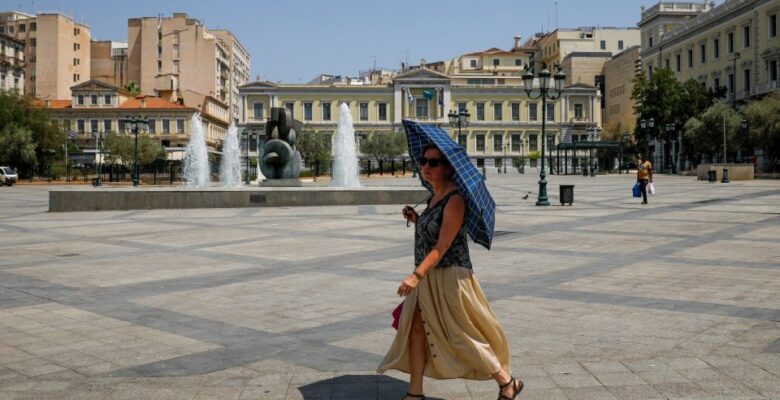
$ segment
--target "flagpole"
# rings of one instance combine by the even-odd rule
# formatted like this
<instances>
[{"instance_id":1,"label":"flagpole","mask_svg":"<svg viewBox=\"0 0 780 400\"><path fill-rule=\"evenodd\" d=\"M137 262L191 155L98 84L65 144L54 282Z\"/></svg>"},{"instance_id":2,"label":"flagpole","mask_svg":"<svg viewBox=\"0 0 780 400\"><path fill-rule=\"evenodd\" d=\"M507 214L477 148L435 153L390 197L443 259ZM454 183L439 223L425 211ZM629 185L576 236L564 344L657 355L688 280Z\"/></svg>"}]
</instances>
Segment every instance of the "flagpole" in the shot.
<instances>
[{"instance_id":1,"label":"flagpole","mask_svg":"<svg viewBox=\"0 0 780 400\"><path fill-rule=\"evenodd\" d=\"M68 140L66 137L66 143L64 144L65 148L65 159L66 177L66 183L69 182L69 177L68 158Z\"/></svg>"}]
</instances>

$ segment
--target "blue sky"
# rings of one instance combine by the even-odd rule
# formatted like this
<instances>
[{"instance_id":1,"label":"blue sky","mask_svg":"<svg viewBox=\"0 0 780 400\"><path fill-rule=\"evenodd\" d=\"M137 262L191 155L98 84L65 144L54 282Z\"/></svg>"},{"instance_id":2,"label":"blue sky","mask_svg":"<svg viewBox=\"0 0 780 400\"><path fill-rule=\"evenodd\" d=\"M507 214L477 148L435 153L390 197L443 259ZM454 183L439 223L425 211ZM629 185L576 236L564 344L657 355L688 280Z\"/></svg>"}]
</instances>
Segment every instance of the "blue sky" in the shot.
<instances>
[{"instance_id":1,"label":"blue sky","mask_svg":"<svg viewBox=\"0 0 780 400\"><path fill-rule=\"evenodd\" d=\"M208 27L228 29L238 36L252 57L251 77L292 83L305 82L322 73L353 75L372 66L396 69L404 59L415 65L424 57L428 62L448 59L463 53L495 47L507 49L511 47L514 35L521 35L524 39L543 28L552 30L556 25L556 1L548 0L448 0L399 0L393 1L307 0L277 1L222 0L216 1L154 0L3 0L0 9L11 8L27 12L44 11L57 11L69 14L91 26L94 39L127 41L127 18L184 12L203 21ZM561 28L583 26L634 26L639 19L641 5L650 6L656 2L648 0L557 0L558 24Z\"/></svg>"}]
</instances>

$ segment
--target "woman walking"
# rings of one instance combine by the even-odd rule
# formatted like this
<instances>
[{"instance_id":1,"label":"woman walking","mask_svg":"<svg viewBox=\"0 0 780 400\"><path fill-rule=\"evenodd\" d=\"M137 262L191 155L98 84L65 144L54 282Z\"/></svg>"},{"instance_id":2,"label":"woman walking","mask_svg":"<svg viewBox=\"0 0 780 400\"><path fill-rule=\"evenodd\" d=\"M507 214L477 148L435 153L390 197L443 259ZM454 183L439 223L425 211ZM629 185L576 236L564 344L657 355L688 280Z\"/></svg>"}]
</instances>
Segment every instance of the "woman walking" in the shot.
<instances>
[{"instance_id":1,"label":"woman walking","mask_svg":"<svg viewBox=\"0 0 780 400\"><path fill-rule=\"evenodd\" d=\"M465 218L468 212L467 204L453 179L455 171L438 147L429 144L423 151L419 164L422 169L422 178L434 189L425 212L419 215L409 205L401 212L408 221L415 223L415 269L398 287L397 294L405 297L395 340L378 369L380 374L392 368L410 374L409 390L403 400L424 399L423 376L440 379L462 378L476 380L494 379L499 384L499 400L513 400L523 388L523 382L511 376L507 340L472 270L467 241Z\"/></svg>"}]
</instances>

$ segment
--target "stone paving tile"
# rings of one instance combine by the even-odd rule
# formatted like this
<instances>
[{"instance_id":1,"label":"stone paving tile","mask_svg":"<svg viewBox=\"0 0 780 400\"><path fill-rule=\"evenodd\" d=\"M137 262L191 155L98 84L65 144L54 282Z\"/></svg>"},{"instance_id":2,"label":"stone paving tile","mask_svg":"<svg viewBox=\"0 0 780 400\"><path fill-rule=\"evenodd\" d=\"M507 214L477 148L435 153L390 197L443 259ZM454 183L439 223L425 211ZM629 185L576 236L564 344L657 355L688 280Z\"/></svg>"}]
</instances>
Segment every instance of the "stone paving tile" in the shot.
<instances>
[{"instance_id":1,"label":"stone paving tile","mask_svg":"<svg viewBox=\"0 0 780 400\"><path fill-rule=\"evenodd\" d=\"M12 240L0 243L0 251L22 249L0 265L0 398L94 399L119 398L399 399L406 389L407 375L393 371L378 377L372 370L393 338L388 312L399 302L392 294L398 282L412 267L412 233L397 216L400 206L185 210L159 210L98 213L46 213L46 187L16 186L0 196L0 231ZM475 271L511 343L513 373L526 381L523 399L615 398L620 399L704 398L757 399L780 397L777 384L780 353L773 350L780 336L775 245L780 236L777 201L780 197L780 182L764 181L709 185L684 177L657 177L664 190L643 207L624 194L632 176L549 176L550 185L576 183L578 200L574 207L537 208L519 198L537 186L533 175L490 175L487 182L498 204L497 235L491 252L472 246ZM425 380L431 399L495 399L495 382ZM214 373L186 375L191 362L220 365ZM159 376L123 377L129 369L160 363L162 369L146 368ZM382 179L383 184L402 186L417 183L410 178ZM647 236L634 234L640 224Z\"/></svg>"}]
</instances>

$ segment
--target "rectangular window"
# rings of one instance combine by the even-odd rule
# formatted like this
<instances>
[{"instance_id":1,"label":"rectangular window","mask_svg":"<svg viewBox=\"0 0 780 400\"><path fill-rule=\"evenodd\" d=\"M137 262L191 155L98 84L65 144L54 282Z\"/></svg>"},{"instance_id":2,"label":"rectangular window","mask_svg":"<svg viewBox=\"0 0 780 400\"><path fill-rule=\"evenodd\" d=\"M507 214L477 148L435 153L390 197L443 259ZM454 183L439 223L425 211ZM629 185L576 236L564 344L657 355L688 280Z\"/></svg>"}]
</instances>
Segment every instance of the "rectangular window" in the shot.
<instances>
[{"instance_id":1,"label":"rectangular window","mask_svg":"<svg viewBox=\"0 0 780 400\"><path fill-rule=\"evenodd\" d=\"M623 50L624 48L624 42L623 40L619 40L618 43L618 48L619 50Z\"/></svg>"},{"instance_id":2,"label":"rectangular window","mask_svg":"<svg viewBox=\"0 0 780 400\"><path fill-rule=\"evenodd\" d=\"M304 104L304 120L309 121L313 120L313 105L311 102L307 102L305 103Z\"/></svg>"},{"instance_id":3,"label":"rectangular window","mask_svg":"<svg viewBox=\"0 0 780 400\"><path fill-rule=\"evenodd\" d=\"M750 74L751 70L749 69L745 69L744 72L744 92L746 97L750 94L751 86L751 78Z\"/></svg>"},{"instance_id":4,"label":"rectangular window","mask_svg":"<svg viewBox=\"0 0 780 400\"><path fill-rule=\"evenodd\" d=\"M112 121L108 119L107 119L103 121L104 123L103 131L106 132L111 132L112 130Z\"/></svg>"},{"instance_id":5,"label":"rectangular window","mask_svg":"<svg viewBox=\"0 0 780 400\"><path fill-rule=\"evenodd\" d=\"M284 107L288 109L293 117L294 119L294 103L292 102L286 102L288 103L284 103Z\"/></svg>"},{"instance_id":6,"label":"rectangular window","mask_svg":"<svg viewBox=\"0 0 780 400\"><path fill-rule=\"evenodd\" d=\"M179 60L174 60L173 63L173 72L177 74L180 73L180 64Z\"/></svg>"},{"instance_id":7,"label":"rectangular window","mask_svg":"<svg viewBox=\"0 0 780 400\"><path fill-rule=\"evenodd\" d=\"M530 103L528 104L529 110L529 121L536 121L538 120L537 109L537 103Z\"/></svg>"},{"instance_id":8,"label":"rectangular window","mask_svg":"<svg viewBox=\"0 0 780 400\"><path fill-rule=\"evenodd\" d=\"M180 58L180 53L179 46L178 44L174 44L173 47L173 58L176 59Z\"/></svg>"},{"instance_id":9,"label":"rectangular window","mask_svg":"<svg viewBox=\"0 0 780 400\"><path fill-rule=\"evenodd\" d=\"M415 99L415 104L416 116L419 117L429 117L429 100L424 98L419 98Z\"/></svg>"},{"instance_id":10,"label":"rectangular window","mask_svg":"<svg viewBox=\"0 0 780 400\"><path fill-rule=\"evenodd\" d=\"M168 119L162 119L162 129L163 133L167 134L170 133L170 120Z\"/></svg>"},{"instance_id":11,"label":"rectangular window","mask_svg":"<svg viewBox=\"0 0 780 400\"><path fill-rule=\"evenodd\" d=\"M546 112L546 120L549 121L555 121L555 104L553 103L547 103L546 106L547 107Z\"/></svg>"},{"instance_id":12,"label":"rectangular window","mask_svg":"<svg viewBox=\"0 0 780 400\"><path fill-rule=\"evenodd\" d=\"M750 46L750 25L745 25L743 28L743 48L749 48Z\"/></svg>"},{"instance_id":13,"label":"rectangular window","mask_svg":"<svg viewBox=\"0 0 780 400\"><path fill-rule=\"evenodd\" d=\"M493 135L493 145L494 143L493 150L495 152L499 152L503 150L503 137L500 135Z\"/></svg>"},{"instance_id":14,"label":"rectangular window","mask_svg":"<svg viewBox=\"0 0 780 400\"><path fill-rule=\"evenodd\" d=\"M729 93L733 96L734 96L735 90L735 77L733 73L728 75L727 88Z\"/></svg>"},{"instance_id":15,"label":"rectangular window","mask_svg":"<svg viewBox=\"0 0 780 400\"><path fill-rule=\"evenodd\" d=\"M681 70L681 56L680 54L676 54L675 57L675 62L676 72L680 72Z\"/></svg>"},{"instance_id":16,"label":"rectangular window","mask_svg":"<svg viewBox=\"0 0 780 400\"><path fill-rule=\"evenodd\" d=\"M515 66L522 66L522 60L520 59L515 59Z\"/></svg>"},{"instance_id":17,"label":"rectangular window","mask_svg":"<svg viewBox=\"0 0 780 400\"><path fill-rule=\"evenodd\" d=\"M98 132L99 122L98 120L94 119L92 120L90 120L90 126L91 132Z\"/></svg>"},{"instance_id":18,"label":"rectangular window","mask_svg":"<svg viewBox=\"0 0 780 400\"><path fill-rule=\"evenodd\" d=\"M604 40L600 40L600 49L602 50L606 50L606 41Z\"/></svg>"},{"instance_id":19,"label":"rectangular window","mask_svg":"<svg viewBox=\"0 0 780 400\"><path fill-rule=\"evenodd\" d=\"M478 121L484 121L485 119L485 104L483 103L477 103L476 106L477 116L476 116Z\"/></svg>"},{"instance_id":20,"label":"rectangular window","mask_svg":"<svg viewBox=\"0 0 780 400\"><path fill-rule=\"evenodd\" d=\"M482 152L486 151L485 150L485 135L483 134L477 134L476 137L476 150Z\"/></svg>"},{"instance_id":21,"label":"rectangular window","mask_svg":"<svg viewBox=\"0 0 780 400\"><path fill-rule=\"evenodd\" d=\"M705 44L701 44L700 47L700 63L703 64L706 62L706 46Z\"/></svg>"},{"instance_id":22,"label":"rectangular window","mask_svg":"<svg viewBox=\"0 0 780 400\"><path fill-rule=\"evenodd\" d=\"M467 145L467 135L464 135L462 134L458 136L458 143L462 148L466 149Z\"/></svg>"},{"instance_id":23,"label":"rectangular window","mask_svg":"<svg viewBox=\"0 0 780 400\"><path fill-rule=\"evenodd\" d=\"M734 53L734 32L729 32L727 35L727 53L730 54Z\"/></svg>"},{"instance_id":24,"label":"rectangular window","mask_svg":"<svg viewBox=\"0 0 780 400\"><path fill-rule=\"evenodd\" d=\"M475 60L470 60L470 67L472 68L476 68L477 66L477 61Z\"/></svg>"},{"instance_id":25,"label":"rectangular window","mask_svg":"<svg viewBox=\"0 0 780 400\"><path fill-rule=\"evenodd\" d=\"M578 104L574 104L574 113L575 119L579 120L583 119L583 104L577 103Z\"/></svg>"},{"instance_id":26,"label":"rectangular window","mask_svg":"<svg viewBox=\"0 0 780 400\"><path fill-rule=\"evenodd\" d=\"M521 150L521 135L519 134L512 134L511 137L511 151L514 152L520 152Z\"/></svg>"},{"instance_id":27,"label":"rectangular window","mask_svg":"<svg viewBox=\"0 0 780 400\"><path fill-rule=\"evenodd\" d=\"M511 117L513 121L519 121L520 119L520 103L512 103L511 106Z\"/></svg>"},{"instance_id":28,"label":"rectangular window","mask_svg":"<svg viewBox=\"0 0 780 400\"><path fill-rule=\"evenodd\" d=\"M719 78L714 78L713 81L713 88L717 90L720 86L720 83Z\"/></svg>"},{"instance_id":29,"label":"rectangular window","mask_svg":"<svg viewBox=\"0 0 780 400\"><path fill-rule=\"evenodd\" d=\"M96 95L91 95L91 104L93 105L97 105L98 103L98 96Z\"/></svg>"},{"instance_id":30,"label":"rectangular window","mask_svg":"<svg viewBox=\"0 0 780 400\"><path fill-rule=\"evenodd\" d=\"M653 47L653 41L652 32L650 37L649 35L648 42L648 47L651 48Z\"/></svg>"},{"instance_id":31,"label":"rectangular window","mask_svg":"<svg viewBox=\"0 0 780 400\"><path fill-rule=\"evenodd\" d=\"M121 119L119 119L118 122L118 127L117 132L122 133L126 132L125 131L125 122Z\"/></svg>"},{"instance_id":32,"label":"rectangular window","mask_svg":"<svg viewBox=\"0 0 780 400\"><path fill-rule=\"evenodd\" d=\"M692 68L693 66L693 51L692 49L688 49L687 52L687 64L688 68Z\"/></svg>"},{"instance_id":33,"label":"rectangular window","mask_svg":"<svg viewBox=\"0 0 780 400\"><path fill-rule=\"evenodd\" d=\"M84 133L85 131L85 121L82 119L78 119L77 122L77 131L80 133Z\"/></svg>"},{"instance_id":34,"label":"rectangular window","mask_svg":"<svg viewBox=\"0 0 780 400\"><path fill-rule=\"evenodd\" d=\"M529 151L537 151L538 149L538 135L536 134L531 134L528 136L529 140Z\"/></svg>"},{"instance_id":35,"label":"rectangular window","mask_svg":"<svg viewBox=\"0 0 780 400\"><path fill-rule=\"evenodd\" d=\"M84 96L82 95L78 95L77 98L77 104L80 105L84 105Z\"/></svg>"},{"instance_id":36,"label":"rectangular window","mask_svg":"<svg viewBox=\"0 0 780 400\"><path fill-rule=\"evenodd\" d=\"M327 102L328 103L322 103L322 117L324 121L330 121L331 119L331 103Z\"/></svg>"},{"instance_id":37,"label":"rectangular window","mask_svg":"<svg viewBox=\"0 0 780 400\"><path fill-rule=\"evenodd\" d=\"M75 51L79 50L78 49L79 44L78 43L74 43L73 46L73 50Z\"/></svg>"},{"instance_id":38,"label":"rectangular window","mask_svg":"<svg viewBox=\"0 0 780 400\"><path fill-rule=\"evenodd\" d=\"M148 122L148 132L151 134L155 134L156 132L156 120L154 119L149 119Z\"/></svg>"},{"instance_id":39,"label":"rectangular window","mask_svg":"<svg viewBox=\"0 0 780 400\"><path fill-rule=\"evenodd\" d=\"M459 102L458 105L458 112L466 112L467 110L467 103L463 102Z\"/></svg>"},{"instance_id":40,"label":"rectangular window","mask_svg":"<svg viewBox=\"0 0 780 400\"><path fill-rule=\"evenodd\" d=\"M73 74L73 80L74 82L78 82L79 80L79 74Z\"/></svg>"},{"instance_id":41,"label":"rectangular window","mask_svg":"<svg viewBox=\"0 0 780 400\"><path fill-rule=\"evenodd\" d=\"M387 104L385 103L379 103L378 106L378 119L381 121L387 121Z\"/></svg>"},{"instance_id":42,"label":"rectangular window","mask_svg":"<svg viewBox=\"0 0 780 400\"><path fill-rule=\"evenodd\" d=\"M26 25L22 24L20 24L18 28L19 33L26 32Z\"/></svg>"},{"instance_id":43,"label":"rectangular window","mask_svg":"<svg viewBox=\"0 0 780 400\"><path fill-rule=\"evenodd\" d=\"M498 59L493 59L493 66L499 66L500 64L500 60Z\"/></svg>"},{"instance_id":44,"label":"rectangular window","mask_svg":"<svg viewBox=\"0 0 780 400\"><path fill-rule=\"evenodd\" d=\"M668 59L665 59L665 68L667 69L671 69L670 66L670 59L666 58Z\"/></svg>"},{"instance_id":45,"label":"rectangular window","mask_svg":"<svg viewBox=\"0 0 780 400\"><path fill-rule=\"evenodd\" d=\"M359 116L361 121L367 121L369 117L368 114L368 103L363 102L359 104Z\"/></svg>"},{"instance_id":46,"label":"rectangular window","mask_svg":"<svg viewBox=\"0 0 780 400\"><path fill-rule=\"evenodd\" d=\"M493 103L494 121L502 121L503 119L503 114L502 103Z\"/></svg>"},{"instance_id":47,"label":"rectangular window","mask_svg":"<svg viewBox=\"0 0 780 400\"><path fill-rule=\"evenodd\" d=\"M105 95L104 98L104 104L107 105L111 105L112 103L112 96L110 95Z\"/></svg>"},{"instance_id":48,"label":"rectangular window","mask_svg":"<svg viewBox=\"0 0 780 400\"><path fill-rule=\"evenodd\" d=\"M253 106L253 117L256 119L263 119L264 117L264 104L262 103L254 103Z\"/></svg>"},{"instance_id":49,"label":"rectangular window","mask_svg":"<svg viewBox=\"0 0 780 400\"><path fill-rule=\"evenodd\" d=\"M719 59L719 39L714 39L713 42L713 58L715 59Z\"/></svg>"},{"instance_id":50,"label":"rectangular window","mask_svg":"<svg viewBox=\"0 0 780 400\"><path fill-rule=\"evenodd\" d=\"M770 66L769 75L770 81L777 81L778 79L778 61L774 60L770 62Z\"/></svg>"},{"instance_id":51,"label":"rectangular window","mask_svg":"<svg viewBox=\"0 0 780 400\"><path fill-rule=\"evenodd\" d=\"M184 133L184 120L182 119L177 119L176 122L176 132L179 133Z\"/></svg>"},{"instance_id":52,"label":"rectangular window","mask_svg":"<svg viewBox=\"0 0 780 400\"><path fill-rule=\"evenodd\" d=\"M159 74L162 70L162 61L160 60L158 60L157 65L157 70Z\"/></svg>"},{"instance_id":53,"label":"rectangular window","mask_svg":"<svg viewBox=\"0 0 780 400\"><path fill-rule=\"evenodd\" d=\"M31 23L30 26L30 31L32 32L37 31L37 23Z\"/></svg>"},{"instance_id":54,"label":"rectangular window","mask_svg":"<svg viewBox=\"0 0 780 400\"><path fill-rule=\"evenodd\" d=\"M777 14L773 14L769 16L768 21L768 28L769 38L773 38L777 36Z\"/></svg>"}]
</instances>

